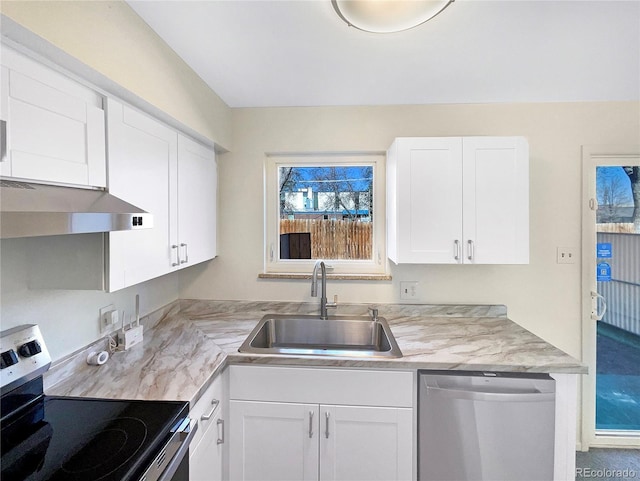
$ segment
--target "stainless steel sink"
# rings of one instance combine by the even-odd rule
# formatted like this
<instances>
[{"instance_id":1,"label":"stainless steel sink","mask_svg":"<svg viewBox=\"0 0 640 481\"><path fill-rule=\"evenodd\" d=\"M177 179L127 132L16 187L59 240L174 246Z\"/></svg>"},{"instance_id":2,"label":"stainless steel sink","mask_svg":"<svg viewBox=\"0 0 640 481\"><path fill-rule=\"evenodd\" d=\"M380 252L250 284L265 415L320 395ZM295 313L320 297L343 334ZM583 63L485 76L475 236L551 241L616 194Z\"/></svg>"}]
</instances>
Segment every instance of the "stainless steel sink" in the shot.
<instances>
[{"instance_id":1,"label":"stainless steel sink","mask_svg":"<svg viewBox=\"0 0 640 481\"><path fill-rule=\"evenodd\" d=\"M261 354L283 354L300 355L397 358L403 356L385 318L379 317L374 321L369 317L352 317L331 316L326 320L322 320L317 316L291 315L268 315L263 317L239 349L239 352Z\"/></svg>"}]
</instances>

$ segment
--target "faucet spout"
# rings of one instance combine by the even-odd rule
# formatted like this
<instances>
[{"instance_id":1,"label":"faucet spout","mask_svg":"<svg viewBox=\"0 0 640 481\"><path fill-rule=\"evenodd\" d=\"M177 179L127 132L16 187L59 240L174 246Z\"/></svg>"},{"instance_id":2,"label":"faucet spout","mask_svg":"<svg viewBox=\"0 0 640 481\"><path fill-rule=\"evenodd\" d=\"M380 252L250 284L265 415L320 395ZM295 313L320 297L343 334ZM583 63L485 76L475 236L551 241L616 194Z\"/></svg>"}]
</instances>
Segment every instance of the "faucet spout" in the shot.
<instances>
[{"instance_id":1,"label":"faucet spout","mask_svg":"<svg viewBox=\"0 0 640 481\"><path fill-rule=\"evenodd\" d=\"M312 275L311 292L311 297L317 297L318 270L319 272L320 270L321 280L320 314L320 319L327 320L328 318L327 307L336 307L336 303L327 304L326 289L326 267L324 261L317 261L314 267Z\"/></svg>"}]
</instances>

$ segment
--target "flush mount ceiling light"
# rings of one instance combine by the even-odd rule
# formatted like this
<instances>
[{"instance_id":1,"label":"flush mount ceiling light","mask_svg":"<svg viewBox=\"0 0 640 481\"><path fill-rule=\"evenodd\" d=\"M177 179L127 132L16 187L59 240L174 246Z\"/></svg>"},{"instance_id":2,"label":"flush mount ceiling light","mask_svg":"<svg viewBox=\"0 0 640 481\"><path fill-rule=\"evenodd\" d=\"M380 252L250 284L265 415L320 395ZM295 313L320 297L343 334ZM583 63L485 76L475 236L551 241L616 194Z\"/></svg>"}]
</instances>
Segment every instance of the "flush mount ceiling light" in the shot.
<instances>
[{"instance_id":1,"label":"flush mount ceiling light","mask_svg":"<svg viewBox=\"0 0 640 481\"><path fill-rule=\"evenodd\" d=\"M391 33L406 30L417 26L431 19L447 7L453 0L331 0L335 10L342 20L349 25L361 30L376 33Z\"/></svg>"}]
</instances>

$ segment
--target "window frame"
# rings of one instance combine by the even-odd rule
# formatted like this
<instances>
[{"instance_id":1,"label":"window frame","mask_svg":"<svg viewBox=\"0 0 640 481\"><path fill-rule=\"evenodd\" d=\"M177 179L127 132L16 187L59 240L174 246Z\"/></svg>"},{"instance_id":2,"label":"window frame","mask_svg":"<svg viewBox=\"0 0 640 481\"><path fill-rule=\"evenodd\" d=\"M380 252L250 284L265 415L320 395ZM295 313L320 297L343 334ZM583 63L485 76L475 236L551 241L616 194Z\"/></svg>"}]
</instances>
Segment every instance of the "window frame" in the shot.
<instances>
[{"instance_id":1,"label":"window frame","mask_svg":"<svg viewBox=\"0 0 640 481\"><path fill-rule=\"evenodd\" d=\"M264 272L268 274L311 274L314 265L319 259L280 259L279 225L280 201L278 175L279 167L290 167L373 166L373 235L372 244L373 260L339 260L329 259L325 260L331 274L338 275L387 275L386 248L386 225L385 176L386 152L352 152L346 153L336 152L334 153L323 153L267 154L264 165L264 248Z\"/></svg>"}]
</instances>

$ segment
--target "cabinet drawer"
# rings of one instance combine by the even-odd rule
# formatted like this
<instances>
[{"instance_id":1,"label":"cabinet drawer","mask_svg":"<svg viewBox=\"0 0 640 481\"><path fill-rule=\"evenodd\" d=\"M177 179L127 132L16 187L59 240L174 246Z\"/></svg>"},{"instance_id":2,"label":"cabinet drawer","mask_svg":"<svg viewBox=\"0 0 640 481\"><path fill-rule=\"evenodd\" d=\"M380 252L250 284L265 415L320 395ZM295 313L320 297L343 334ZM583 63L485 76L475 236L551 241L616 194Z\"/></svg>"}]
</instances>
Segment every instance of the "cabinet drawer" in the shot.
<instances>
[{"instance_id":1,"label":"cabinet drawer","mask_svg":"<svg viewBox=\"0 0 640 481\"><path fill-rule=\"evenodd\" d=\"M222 411L223 401L223 374L217 376L213 382L200 398L190 408L190 418L198 422L198 429L192 442L192 446L196 446L200 440L216 422L216 419Z\"/></svg>"},{"instance_id":2,"label":"cabinet drawer","mask_svg":"<svg viewBox=\"0 0 640 481\"><path fill-rule=\"evenodd\" d=\"M230 366L230 399L261 401L330 404L369 406L412 407L414 396L414 373L407 371L386 371L334 369L295 368L250 366Z\"/></svg>"}]
</instances>

